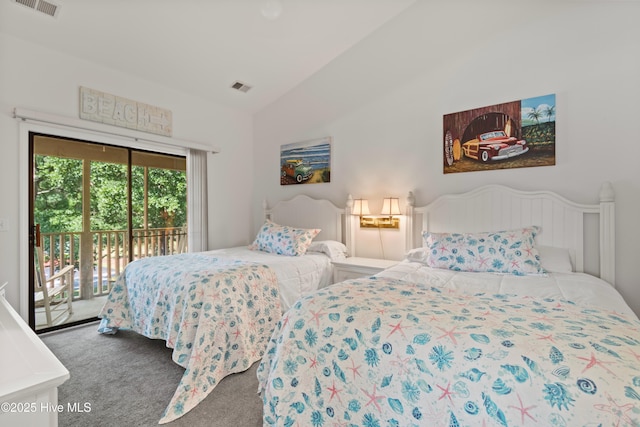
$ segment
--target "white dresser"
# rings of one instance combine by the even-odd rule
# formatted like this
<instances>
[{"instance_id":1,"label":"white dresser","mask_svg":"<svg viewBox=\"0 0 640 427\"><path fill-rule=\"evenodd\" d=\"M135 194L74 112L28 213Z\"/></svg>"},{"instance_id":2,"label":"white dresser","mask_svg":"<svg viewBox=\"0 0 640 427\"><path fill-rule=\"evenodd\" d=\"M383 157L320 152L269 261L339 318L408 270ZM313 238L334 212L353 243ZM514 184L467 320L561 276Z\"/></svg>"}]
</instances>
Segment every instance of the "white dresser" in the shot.
<instances>
[{"instance_id":1,"label":"white dresser","mask_svg":"<svg viewBox=\"0 0 640 427\"><path fill-rule=\"evenodd\" d=\"M64 383L70 376L69 372L29 327L5 299L4 291L0 289L0 426L58 426L58 413L68 409L58 406L57 387Z\"/></svg>"}]
</instances>

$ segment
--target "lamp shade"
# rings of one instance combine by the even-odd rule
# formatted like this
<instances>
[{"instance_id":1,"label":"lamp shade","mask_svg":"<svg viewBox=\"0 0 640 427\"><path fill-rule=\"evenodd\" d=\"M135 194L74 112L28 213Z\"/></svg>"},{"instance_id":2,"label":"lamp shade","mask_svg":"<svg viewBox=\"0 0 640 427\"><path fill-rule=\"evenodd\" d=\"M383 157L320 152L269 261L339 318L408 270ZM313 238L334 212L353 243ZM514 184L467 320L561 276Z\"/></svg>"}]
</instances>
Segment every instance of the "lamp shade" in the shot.
<instances>
[{"instance_id":1,"label":"lamp shade","mask_svg":"<svg viewBox=\"0 0 640 427\"><path fill-rule=\"evenodd\" d=\"M354 202L352 210L352 215L361 216L366 215L370 215L370 213L367 199L354 199Z\"/></svg>"},{"instance_id":2,"label":"lamp shade","mask_svg":"<svg viewBox=\"0 0 640 427\"><path fill-rule=\"evenodd\" d=\"M401 215L399 204L399 198L383 198L383 205L381 215L388 216Z\"/></svg>"}]
</instances>

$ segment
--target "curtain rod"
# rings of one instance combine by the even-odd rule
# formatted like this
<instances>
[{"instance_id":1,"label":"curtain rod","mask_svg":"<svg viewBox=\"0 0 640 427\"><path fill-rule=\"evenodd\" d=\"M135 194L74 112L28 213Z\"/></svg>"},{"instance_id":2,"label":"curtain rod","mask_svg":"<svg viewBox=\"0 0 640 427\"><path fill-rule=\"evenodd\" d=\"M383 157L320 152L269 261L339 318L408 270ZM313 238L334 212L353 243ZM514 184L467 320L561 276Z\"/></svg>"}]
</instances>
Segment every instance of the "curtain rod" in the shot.
<instances>
[{"instance_id":1,"label":"curtain rod","mask_svg":"<svg viewBox=\"0 0 640 427\"><path fill-rule=\"evenodd\" d=\"M69 127L82 130L107 134L114 136L132 139L138 141L172 146L173 147L194 149L215 154L221 152L220 148L211 146L197 142L176 139L159 135L153 135L147 134L137 131L124 128L119 128L92 122L85 121L78 119L50 114L16 107L13 111L13 118Z\"/></svg>"}]
</instances>

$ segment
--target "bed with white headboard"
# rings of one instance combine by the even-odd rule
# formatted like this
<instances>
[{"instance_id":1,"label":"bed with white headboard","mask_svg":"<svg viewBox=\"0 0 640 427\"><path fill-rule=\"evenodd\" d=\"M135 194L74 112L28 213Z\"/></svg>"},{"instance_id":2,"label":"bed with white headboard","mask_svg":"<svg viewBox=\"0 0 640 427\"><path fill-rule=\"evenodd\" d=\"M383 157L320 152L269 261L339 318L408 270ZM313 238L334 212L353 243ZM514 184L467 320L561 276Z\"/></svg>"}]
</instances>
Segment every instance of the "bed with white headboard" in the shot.
<instances>
[{"instance_id":1,"label":"bed with white headboard","mask_svg":"<svg viewBox=\"0 0 640 427\"><path fill-rule=\"evenodd\" d=\"M599 204L582 204L571 201L551 191L523 191L500 185L487 185L465 193L443 195L423 207L414 207L415 200L411 192L408 198L407 215L407 250L423 245L422 231L441 232L473 232L507 230L536 225L541 227L541 232L536 235L536 243L543 246L567 249L570 255L574 271L595 274L615 287L615 201L613 188L609 182L605 182L599 190Z\"/></svg>"},{"instance_id":2,"label":"bed with white headboard","mask_svg":"<svg viewBox=\"0 0 640 427\"><path fill-rule=\"evenodd\" d=\"M351 250L351 221L348 220L351 213L351 206L348 199L343 208L337 206L327 199L314 199L306 195L298 195L290 199L278 201L271 208L266 200L263 201L264 220L270 220L279 224L302 228L318 228L322 231L313 240L330 240L342 242Z\"/></svg>"},{"instance_id":3,"label":"bed with white headboard","mask_svg":"<svg viewBox=\"0 0 640 427\"><path fill-rule=\"evenodd\" d=\"M601 187L598 204L575 203L550 191L523 191L493 184L466 193L442 196L425 206L416 207L411 195L407 212L407 258L372 277L343 281L300 299L285 315L285 321L278 324L257 372L262 394L265 426L288 424L437 425L546 425L551 426L640 425L640 321L614 287L614 195L610 183Z\"/></svg>"},{"instance_id":4,"label":"bed with white headboard","mask_svg":"<svg viewBox=\"0 0 640 427\"><path fill-rule=\"evenodd\" d=\"M203 400L226 375L243 371L261 358L275 325L284 311L300 297L331 284L333 275L332 260L346 257L350 221L344 221L349 208L339 208L329 201L301 195L288 200L276 202L271 208L264 202L265 221L251 245L201 252L140 259L128 264L114 285L100 314L99 332L106 334L115 333L120 329L130 329L149 338L166 340L168 347L173 348L172 359L185 368L185 373L161 419L161 423L169 422L183 415Z\"/></svg>"}]
</instances>

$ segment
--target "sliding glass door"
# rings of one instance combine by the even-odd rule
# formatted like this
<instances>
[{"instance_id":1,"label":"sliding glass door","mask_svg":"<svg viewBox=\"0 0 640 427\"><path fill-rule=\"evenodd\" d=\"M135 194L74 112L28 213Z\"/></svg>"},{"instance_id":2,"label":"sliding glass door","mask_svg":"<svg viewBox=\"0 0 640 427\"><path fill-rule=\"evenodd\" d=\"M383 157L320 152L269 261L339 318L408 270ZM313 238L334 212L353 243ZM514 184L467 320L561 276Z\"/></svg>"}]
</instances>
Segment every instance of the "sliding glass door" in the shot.
<instances>
[{"instance_id":1,"label":"sliding glass door","mask_svg":"<svg viewBox=\"0 0 640 427\"><path fill-rule=\"evenodd\" d=\"M138 258L171 254L185 251L187 247L187 210L186 159L182 157L38 134L30 134L30 144L32 179L30 201L30 236L31 254L37 253L38 244L42 246L42 273L35 267L30 282L30 322L37 331L56 329L62 326L94 319L111 287L128 263ZM72 315L66 314L60 322L48 322L42 294L35 292L34 279L51 277L68 265L74 265Z\"/></svg>"}]
</instances>

